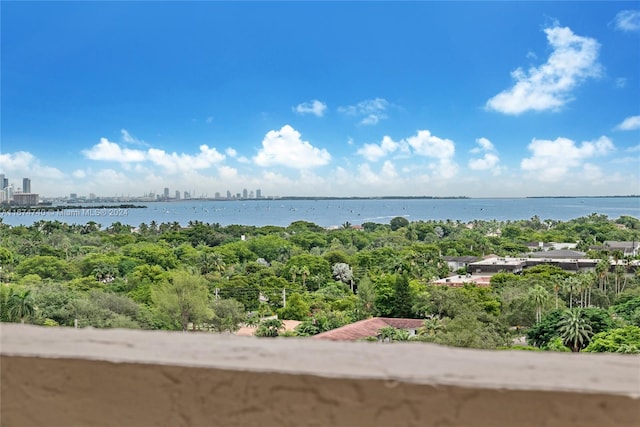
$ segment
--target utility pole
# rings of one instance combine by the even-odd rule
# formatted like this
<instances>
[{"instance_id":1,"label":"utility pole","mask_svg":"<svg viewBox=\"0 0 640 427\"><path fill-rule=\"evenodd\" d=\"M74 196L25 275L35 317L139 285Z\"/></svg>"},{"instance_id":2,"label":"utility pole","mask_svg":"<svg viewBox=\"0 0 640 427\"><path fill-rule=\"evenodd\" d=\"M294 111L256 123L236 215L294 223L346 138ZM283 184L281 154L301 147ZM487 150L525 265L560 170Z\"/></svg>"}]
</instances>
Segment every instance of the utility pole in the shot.
<instances>
[{"instance_id":1,"label":"utility pole","mask_svg":"<svg viewBox=\"0 0 640 427\"><path fill-rule=\"evenodd\" d=\"M286 290L287 289L283 288L282 295L283 304L283 308L286 307Z\"/></svg>"}]
</instances>

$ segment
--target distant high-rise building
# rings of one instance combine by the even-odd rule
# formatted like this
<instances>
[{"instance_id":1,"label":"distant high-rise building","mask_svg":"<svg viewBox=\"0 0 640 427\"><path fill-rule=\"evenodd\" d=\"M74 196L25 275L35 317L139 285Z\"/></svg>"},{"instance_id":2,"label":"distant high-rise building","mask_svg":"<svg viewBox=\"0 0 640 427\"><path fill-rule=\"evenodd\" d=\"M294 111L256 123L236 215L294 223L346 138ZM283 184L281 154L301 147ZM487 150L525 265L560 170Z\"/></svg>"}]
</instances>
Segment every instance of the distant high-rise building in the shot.
<instances>
[{"instance_id":1,"label":"distant high-rise building","mask_svg":"<svg viewBox=\"0 0 640 427\"><path fill-rule=\"evenodd\" d=\"M169 189L170 188L166 187L164 189L164 198L167 199L169 198Z\"/></svg>"},{"instance_id":2,"label":"distant high-rise building","mask_svg":"<svg viewBox=\"0 0 640 427\"><path fill-rule=\"evenodd\" d=\"M70 193L70 197L68 198L73 199L77 199L78 197L77 193Z\"/></svg>"},{"instance_id":3,"label":"distant high-rise building","mask_svg":"<svg viewBox=\"0 0 640 427\"><path fill-rule=\"evenodd\" d=\"M232 198L232 194L231 194L230 190L227 190L226 195L227 195L227 199L231 199Z\"/></svg>"},{"instance_id":4,"label":"distant high-rise building","mask_svg":"<svg viewBox=\"0 0 640 427\"><path fill-rule=\"evenodd\" d=\"M13 195L13 204L19 206L34 206L38 204L39 200L39 195L30 193L17 193Z\"/></svg>"},{"instance_id":5,"label":"distant high-rise building","mask_svg":"<svg viewBox=\"0 0 640 427\"><path fill-rule=\"evenodd\" d=\"M31 182L30 178L23 178L23 182L22 191L24 193L31 193Z\"/></svg>"},{"instance_id":6,"label":"distant high-rise building","mask_svg":"<svg viewBox=\"0 0 640 427\"><path fill-rule=\"evenodd\" d=\"M0 190L4 190L7 186L8 188L8 180L5 176L5 174L0 174Z\"/></svg>"},{"instance_id":7,"label":"distant high-rise building","mask_svg":"<svg viewBox=\"0 0 640 427\"><path fill-rule=\"evenodd\" d=\"M89 199L91 200L95 200L96 198L96 194L94 193L89 193Z\"/></svg>"},{"instance_id":8,"label":"distant high-rise building","mask_svg":"<svg viewBox=\"0 0 640 427\"><path fill-rule=\"evenodd\" d=\"M181 191L177 190L175 192L175 199L180 200L180 192Z\"/></svg>"},{"instance_id":9,"label":"distant high-rise building","mask_svg":"<svg viewBox=\"0 0 640 427\"><path fill-rule=\"evenodd\" d=\"M214 196L216 200L217 199L220 199L221 197L221 196L220 192L215 192Z\"/></svg>"},{"instance_id":10,"label":"distant high-rise building","mask_svg":"<svg viewBox=\"0 0 640 427\"><path fill-rule=\"evenodd\" d=\"M190 193L188 191L184 191L183 195L185 196L182 198L186 199L190 199Z\"/></svg>"},{"instance_id":11,"label":"distant high-rise building","mask_svg":"<svg viewBox=\"0 0 640 427\"><path fill-rule=\"evenodd\" d=\"M254 199L255 197L254 192L252 189L249 193L249 197L250 199Z\"/></svg>"},{"instance_id":12,"label":"distant high-rise building","mask_svg":"<svg viewBox=\"0 0 640 427\"><path fill-rule=\"evenodd\" d=\"M243 189L242 196L243 199L247 199L248 195L248 191L245 187L245 189Z\"/></svg>"},{"instance_id":13,"label":"distant high-rise building","mask_svg":"<svg viewBox=\"0 0 640 427\"><path fill-rule=\"evenodd\" d=\"M262 197L261 189L257 189L256 192L256 198L259 199Z\"/></svg>"}]
</instances>

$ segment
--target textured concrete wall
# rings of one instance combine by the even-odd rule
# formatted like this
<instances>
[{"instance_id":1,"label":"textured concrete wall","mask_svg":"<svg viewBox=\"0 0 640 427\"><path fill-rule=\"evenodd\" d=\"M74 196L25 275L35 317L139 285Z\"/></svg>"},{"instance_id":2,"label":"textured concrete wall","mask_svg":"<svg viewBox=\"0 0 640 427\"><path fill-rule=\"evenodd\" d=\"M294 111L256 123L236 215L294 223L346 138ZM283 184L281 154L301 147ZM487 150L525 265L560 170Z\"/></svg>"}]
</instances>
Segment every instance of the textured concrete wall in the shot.
<instances>
[{"instance_id":1,"label":"textured concrete wall","mask_svg":"<svg viewBox=\"0 0 640 427\"><path fill-rule=\"evenodd\" d=\"M351 426L640 426L640 358L633 356L474 351L417 344L339 343L300 339L261 339L186 333L82 330L34 327L2 324L0 426Z\"/></svg>"}]
</instances>

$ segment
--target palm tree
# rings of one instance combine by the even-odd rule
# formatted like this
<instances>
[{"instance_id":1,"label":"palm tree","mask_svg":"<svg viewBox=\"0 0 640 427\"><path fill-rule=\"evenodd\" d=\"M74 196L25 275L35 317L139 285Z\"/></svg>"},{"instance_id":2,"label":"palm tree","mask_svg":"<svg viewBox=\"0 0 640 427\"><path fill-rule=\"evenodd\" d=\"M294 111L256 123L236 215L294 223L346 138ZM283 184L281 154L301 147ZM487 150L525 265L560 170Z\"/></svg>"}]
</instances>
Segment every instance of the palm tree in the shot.
<instances>
[{"instance_id":1,"label":"palm tree","mask_svg":"<svg viewBox=\"0 0 640 427\"><path fill-rule=\"evenodd\" d=\"M529 296L533 302L535 306L536 316L536 323L539 323L541 321L542 313L542 309L544 305L548 300L549 296L548 291L541 285L537 284L535 287L531 288L529 292Z\"/></svg>"},{"instance_id":2,"label":"palm tree","mask_svg":"<svg viewBox=\"0 0 640 427\"><path fill-rule=\"evenodd\" d=\"M306 266L302 266L299 270L302 280L302 283L303 287L306 287L306 280L310 273L310 271L308 267Z\"/></svg>"},{"instance_id":3,"label":"palm tree","mask_svg":"<svg viewBox=\"0 0 640 427\"><path fill-rule=\"evenodd\" d=\"M424 321L423 325L418 331L418 336L427 336L432 337L436 335L440 331L444 329L443 319L436 315L432 315L427 317Z\"/></svg>"},{"instance_id":4,"label":"palm tree","mask_svg":"<svg viewBox=\"0 0 640 427\"><path fill-rule=\"evenodd\" d=\"M291 276L292 281L295 285L297 276L301 271L301 268L295 265L292 265L289 270L289 272Z\"/></svg>"},{"instance_id":5,"label":"palm tree","mask_svg":"<svg viewBox=\"0 0 640 427\"><path fill-rule=\"evenodd\" d=\"M13 290L9 296L8 301L8 314L11 319L20 319L21 324L24 324L24 320L25 318L33 315L35 310L30 297L30 290L27 290L20 293L14 293Z\"/></svg>"},{"instance_id":6,"label":"palm tree","mask_svg":"<svg viewBox=\"0 0 640 427\"><path fill-rule=\"evenodd\" d=\"M564 345L570 348L572 352L579 352L590 340L593 334L592 328L588 321L584 316L582 310L578 309L571 309L565 311L562 315L560 320L558 323L558 331L560 332Z\"/></svg>"},{"instance_id":7,"label":"palm tree","mask_svg":"<svg viewBox=\"0 0 640 427\"><path fill-rule=\"evenodd\" d=\"M268 319L261 322L256 331L255 335L261 337L278 337L280 330L284 329L284 324L281 320L277 319Z\"/></svg>"},{"instance_id":8,"label":"palm tree","mask_svg":"<svg viewBox=\"0 0 640 427\"><path fill-rule=\"evenodd\" d=\"M561 284L560 280L556 278L554 281L553 287L555 296L555 308L557 311L558 307L558 295L559 291L561 288Z\"/></svg>"},{"instance_id":9,"label":"palm tree","mask_svg":"<svg viewBox=\"0 0 640 427\"><path fill-rule=\"evenodd\" d=\"M569 293L569 309L573 308L573 296L574 292L578 289L580 283L578 277L577 278L576 274L565 279L563 283L563 287L565 291Z\"/></svg>"},{"instance_id":10,"label":"palm tree","mask_svg":"<svg viewBox=\"0 0 640 427\"><path fill-rule=\"evenodd\" d=\"M405 329L396 329L393 338L394 339L398 341L409 341L411 336L409 331Z\"/></svg>"},{"instance_id":11,"label":"palm tree","mask_svg":"<svg viewBox=\"0 0 640 427\"><path fill-rule=\"evenodd\" d=\"M383 342L388 339L389 343L393 340L396 335L396 330L394 327L390 326L386 326L378 330L378 335L381 341Z\"/></svg>"},{"instance_id":12,"label":"palm tree","mask_svg":"<svg viewBox=\"0 0 640 427\"><path fill-rule=\"evenodd\" d=\"M596 266L596 272L601 289L606 293L607 291L608 271L609 273L610 264L608 261L603 259Z\"/></svg>"}]
</instances>

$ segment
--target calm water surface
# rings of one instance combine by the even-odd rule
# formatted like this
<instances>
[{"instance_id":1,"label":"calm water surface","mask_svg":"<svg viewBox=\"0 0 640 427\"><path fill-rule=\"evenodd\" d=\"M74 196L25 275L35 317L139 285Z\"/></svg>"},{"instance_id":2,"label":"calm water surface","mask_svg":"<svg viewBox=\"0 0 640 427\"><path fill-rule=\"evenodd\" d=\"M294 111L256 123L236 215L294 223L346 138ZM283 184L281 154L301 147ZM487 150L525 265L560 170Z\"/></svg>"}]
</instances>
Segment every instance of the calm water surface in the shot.
<instances>
[{"instance_id":1,"label":"calm water surface","mask_svg":"<svg viewBox=\"0 0 640 427\"><path fill-rule=\"evenodd\" d=\"M95 221L105 227L115 222L137 226L143 223L177 222L184 226L191 221L199 221L224 225L236 224L260 226L268 225L285 226L297 220L309 221L325 227L338 226L344 223L361 224L365 222L388 223L392 217L402 216L411 221L426 220L459 220L465 222L473 220L513 220L528 219L536 215L541 219L567 220L595 213L605 215L613 219L626 215L640 218L640 197L613 197L609 198L545 198L465 199L380 199L354 200L288 200L210 201L187 200L176 202L160 202L141 204L148 207L139 209L111 210L92 209L89 203L84 210L66 210L54 212L43 212L33 215L3 213L1 217L4 223L12 225L29 224L41 220L57 220L69 223L83 224L89 221Z\"/></svg>"}]
</instances>

